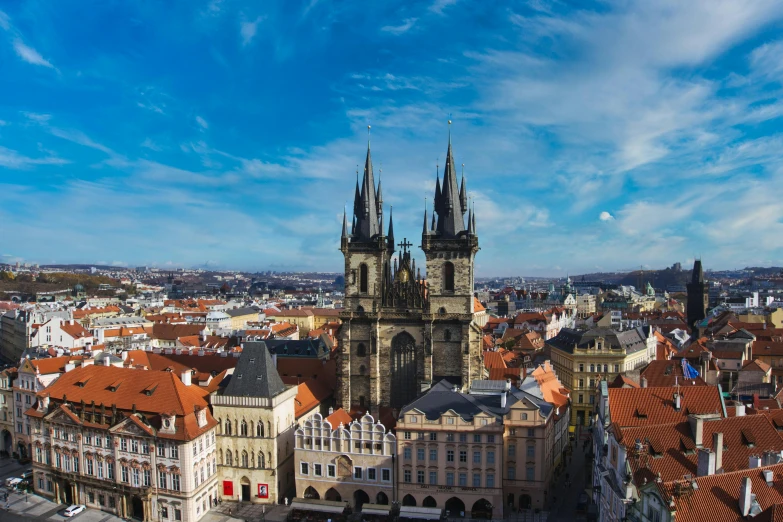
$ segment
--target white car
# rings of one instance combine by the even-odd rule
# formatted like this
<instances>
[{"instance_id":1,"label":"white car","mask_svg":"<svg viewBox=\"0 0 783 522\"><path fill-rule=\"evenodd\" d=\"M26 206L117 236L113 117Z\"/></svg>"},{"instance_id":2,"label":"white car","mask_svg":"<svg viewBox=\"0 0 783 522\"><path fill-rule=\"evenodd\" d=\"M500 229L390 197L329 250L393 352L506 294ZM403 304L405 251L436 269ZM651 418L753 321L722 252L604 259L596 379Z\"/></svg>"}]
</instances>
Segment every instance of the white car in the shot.
<instances>
[{"instance_id":1,"label":"white car","mask_svg":"<svg viewBox=\"0 0 783 522\"><path fill-rule=\"evenodd\" d=\"M6 479L6 487L13 488L17 486L23 479L20 477L16 477L12 478Z\"/></svg>"},{"instance_id":2,"label":"white car","mask_svg":"<svg viewBox=\"0 0 783 522\"><path fill-rule=\"evenodd\" d=\"M64 511L63 516L68 517L72 517L86 510L86 505L71 505Z\"/></svg>"}]
</instances>

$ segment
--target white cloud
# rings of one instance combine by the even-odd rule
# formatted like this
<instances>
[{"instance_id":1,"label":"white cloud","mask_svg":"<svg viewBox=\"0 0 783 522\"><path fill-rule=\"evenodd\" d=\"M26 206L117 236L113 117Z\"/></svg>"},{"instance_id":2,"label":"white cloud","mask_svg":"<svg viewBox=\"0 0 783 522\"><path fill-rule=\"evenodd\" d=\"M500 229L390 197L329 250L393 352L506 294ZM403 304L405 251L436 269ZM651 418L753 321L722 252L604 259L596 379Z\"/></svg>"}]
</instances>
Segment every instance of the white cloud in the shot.
<instances>
[{"instance_id":1,"label":"white cloud","mask_svg":"<svg viewBox=\"0 0 783 522\"><path fill-rule=\"evenodd\" d=\"M242 42L243 46L248 45L252 41L255 36L257 32L257 27L260 22L264 20L264 17L260 16L253 21L241 23L240 33L242 37Z\"/></svg>"},{"instance_id":2,"label":"white cloud","mask_svg":"<svg viewBox=\"0 0 783 522\"><path fill-rule=\"evenodd\" d=\"M10 29L10 19L6 13L2 11L0 11L0 28L1 28L6 31Z\"/></svg>"},{"instance_id":3,"label":"white cloud","mask_svg":"<svg viewBox=\"0 0 783 522\"><path fill-rule=\"evenodd\" d=\"M457 3L458 0L435 0L431 6L430 4L429 10L438 14L443 14L444 9Z\"/></svg>"},{"instance_id":4,"label":"white cloud","mask_svg":"<svg viewBox=\"0 0 783 522\"><path fill-rule=\"evenodd\" d=\"M114 152L109 148L101 144L94 141L81 131L69 129L63 129L55 127L50 127L49 132L53 135L62 139L84 146L98 150L110 155L114 155Z\"/></svg>"},{"instance_id":5,"label":"white cloud","mask_svg":"<svg viewBox=\"0 0 783 522\"><path fill-rule=\"evenodd\" d=\"M610 213L606 211L602 211L599 216L600 221L606 222L611 221L615 219L613 215Z\"/></svg>"},{"instance_id":6,"label":"white cloud","mask_svg":"<svg viewBox=\"0 0 783 522\"><path fill-rule=\"evenodd\" d=\"M23 115L28 119L37 123L44 124L48 123L51 118L51 114L45 114L29 112L22 112Z\"/></svg>"},{"instance_id":7,"label":"white cloud","mask_svg":"<svg viewBox=\"0 0 783 522\"><path fill-rule=\"evenodd\" d=\"M151 138L147 137L140 145L141 147L149 149L155 151L161 151L162 149L158 144L154 142Z\"/></svg>"},{"instance_id":8,"label":"white cloud","mask_svg":"<svg viewBox=\"0 0 783 522\"><path fill-rule=\"evenodd\" d=\"M414 27L418 19L416 18L408 18L404 19L402 24L395 26L388 25L381 28L381 32L382 31L398 35L405 33Z\"/></svg>"},{"instance_id":9,"label":"white cloud","mask_svg":"<svg viewBox=\"0 0 783 522\"><path fill-rule=\"evenodd\" d=\"M196 122L204 129L208 129L209 126L207 121L203 118L200 116L196 116Z\"/></svg>"},{"instance_id":10,"label":"white cloud","mask_svg":"<svg viewBox=\"0 0 783 522\"><path fill-rule=\"evenodd\" d=\"M19 38L14 38L13 45L15 51L20 58L26 62L32 64L52 68L54 67L49 61L45 59L34 49L28 46Z\"/></svg>"},{"instance_id":11,"label":"white cloud","mask_svg":"<svg viewBox=\"0 0 783 522\"><path fill-rule=\"evenodd\" d=\"M33 158L25 156L13 150L0 146L0 167L15 169L28 169L38 165L63 165L71 162L67 160L53 156L38 158Z\"/></svg>"}]
</instances>

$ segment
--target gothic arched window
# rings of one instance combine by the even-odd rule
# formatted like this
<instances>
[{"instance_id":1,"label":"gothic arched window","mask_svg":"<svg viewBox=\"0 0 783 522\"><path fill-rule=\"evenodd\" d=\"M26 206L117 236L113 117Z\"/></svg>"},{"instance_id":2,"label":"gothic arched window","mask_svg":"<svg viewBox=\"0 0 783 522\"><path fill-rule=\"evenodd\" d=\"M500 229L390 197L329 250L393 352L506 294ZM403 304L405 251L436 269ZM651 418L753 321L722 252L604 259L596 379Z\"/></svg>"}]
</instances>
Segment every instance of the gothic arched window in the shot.
<instances>
[{"instance_id":1,"label":"gothic arched window","mask_svg":"<svg viewBox=\"0 0 783 522\"><path fill-rule=\"evenodd\" d=\"M366 264L362 263L359 268L360 276L359 289L360 293L368 293L368 280L369 276L368 272L368 268Z\"/></svg>"},{"instance_id":2,"label":"gothic arched window","mask_svg":"<svg viewBox=\"0 0 783 522\"><path fill-rule=\"evenodd\" d=\"M258 457L258 467L262 469L266 468L265 467L265 459L263 453L259 452Z\"/></svg>"},{"instance_id":3,"label":"gothic arched window","mask_svg":"<svg viewBox=\"0 0 783 522\"><path fill-rule=\"evenodd\" d=\"M360 343L357 347L357 348L356 352L357 356L366 356L366 348L364 344Z\"/></svg>"},{"instance_id":4,"label":"gothic arched window","mask_svg":"<svg viewBox=\"0 0 783 522\"><path fill-rule=\"evenodd\" d=\"M224 432L225 435L231 435L232 433L231 422L228 418L225 423L225 427Z\"/></svg>"},{"instance_id":5,"label":"gothic arched window","mask_svg":"<svg viewBox=\"0 0 783 522\"><path fill-rule=\"evenodd\" d=\"M259 437L264 437L264 429L263 422L259 421L257 424L256 432L256 436Z\"/></svg>"},{"instance_id":6,"label":"gothic arched window","mask_svg":"<svg viewBox=\"0 0 783 522\"><path fill-rule=\"evenodd\" d=\"M248 455L246 451L243 451L242 453L242 457L241 466L247 468L248 466Z\"/></svg>"},{"instance_id":7,"label":"gothic arched window","mask_svg":"<svg viewBox=\"0 0 783 522\"><path fill-rule=\"evenodd\" d=\"M226 452L226 465L228 466L232 466L233 464L232 452L230 450Z\"/></svg>"},{"instance_id":8,"label":"gothic arched window","mask_svg":"<svg viewBox=\"0 0 783 522\"><path fill-rule=\"evenodd\" d=\"M248 429L246 421L243 419L241 424L240 433L243 436L247 436L248 434Z\"/></svg>"},{"instance_id":9,"label":"gothic arched window","mask_svg":"<svg viewBox=\"0 0 783 522\"><path fill-rule=\"evenodd\" d=\"M454 291L455 287L454 280L455 268L452 262L446 262L444 265L444 291Z\"/></svg>"}]
</instances>

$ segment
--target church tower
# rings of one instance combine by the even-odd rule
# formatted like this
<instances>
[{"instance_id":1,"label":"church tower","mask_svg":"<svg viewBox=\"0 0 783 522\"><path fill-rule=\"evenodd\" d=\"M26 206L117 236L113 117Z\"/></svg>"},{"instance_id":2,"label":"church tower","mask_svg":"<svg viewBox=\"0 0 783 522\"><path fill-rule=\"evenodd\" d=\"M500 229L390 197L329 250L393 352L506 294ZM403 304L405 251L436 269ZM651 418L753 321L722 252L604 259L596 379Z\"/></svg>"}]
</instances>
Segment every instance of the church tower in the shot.
<instances>
[{"instance_id":1,"label":"church tower","mask_svg":"<svg viewBox=\"0 0 783 522\"><path fill-rule=\"evenodd\" d=\"M474 320L473 261L478 248L474 217L468 208L465 182L458 188L450 142L443 187L436 181L435 211L432 215L432 227L428 227L428 215L425 209L422 245L426 258L426 272L429 280L425 281L412 256L411 243L406 239L395 245L392 213L390 209L388 231L384 236L382 197L380 183L375 187L369 144L362 183L357 180L354 205L351 220L344 214L340 248L345 258L345 294L339 338L337 403L345 409L353 407L368 411L377 416L382 408L397 410L409 403L440 379L447 379L457 386L469 386L471 381L485 377L481 357L481 329Z\"/></svg>"},{"instance_id":2,"label":"church tower","mask_svg":"<svg viewBox=\"0 0 783 522\"><path fill-rule=\"evenodd\" d=\"M699 333L695 323L699 322L705 318L709 302L708 288L704 278L702 263L700 259L696 259L694 263L691 282L687 284L687 317L688 325L691 326L694 336L698 337Z\"/></svg>"},{"instance_id":3,"label":"church tower","mask_svg":"<svg viewBox=\"0 0 783 522\"><path fill-rule=\"evenodd\" d=\"M431 338L433 358L432 365L432 382L445 378L456 384L468 386L472 380L481 379L483 370L480 345L481 332L473 322L474 304L474 258L479 249L474 212L468 208L467 190L464 174L458 186L450 132L442 185L437 175L431 225L428 230L426 213L425 215L421 247L426 257L427 290L428 294L428 317L432 326Z\"/></svg>"}]
</instances>

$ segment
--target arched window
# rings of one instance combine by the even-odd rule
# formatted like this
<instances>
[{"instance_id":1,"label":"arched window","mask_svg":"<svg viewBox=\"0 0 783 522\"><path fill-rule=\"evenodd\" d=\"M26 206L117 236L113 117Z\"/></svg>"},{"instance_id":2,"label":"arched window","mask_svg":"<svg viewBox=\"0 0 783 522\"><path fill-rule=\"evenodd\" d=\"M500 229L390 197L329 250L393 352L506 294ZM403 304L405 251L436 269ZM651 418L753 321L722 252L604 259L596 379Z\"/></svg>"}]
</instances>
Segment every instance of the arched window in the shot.
<instances>
[{"instance_id":1,"label":"arched window","mask_svg":"<svg viewBox=\"0 0 783 522\"><path fill-rule=\"evenodd\" d=\"M219 451L219 464L222 465L223 465L223 451L221 448Z\"/></svg>"},{"instance_id":2,"label":"arched window","mask_svg":"<svg viewBox=\"0 0 783 522\"><path fill-rule=\"evenodd\" d=\"M444 291L454 291L454 275L455 269L453 263L449 262L444 263Z\"/></svg>"},{"instance_id":3,"label":"arched window","mask_svg":"<svg viewBox=\"0 0 783 522\"><path fill-rule=\"evenodd\" d=\"M366 348L364 344L362 343L360 343L357 347L357 348L356 352L357 356L362 356L362 357L366 355Z\"/></svg>"},{"instance_id":4,"label":"arched window","mask_svg":"<svg viewBox=\"0 0 783 522\"><path fill-rule=\"evenodd\" d=\"M266 468L265 467L265 459L263 453L260 452L258 455L258 467L262 469Z\"/></svg>"},{"instance_id":5,"label":"arched window","mask_svg":"<svg viewBox=\"0 0 783 522\"><path fill-rule=\"evenodd\" d=\"M248 427L246 422L243 418L240 429L240 434L243 436L247 436L248 434Z\"/></svg>"},{"instance_id":6,"label":"arched window","mask_svg":"<svg viewBox=\"0 0 783 522\"><path fill-rule=\"evenodd\" d=\"M264 437L264 429L263 422L259 421L258 421L256 429L256 436L259 437Z\"/></svg>"},{"instance_id":7,"label":"arched window","mask_svg":"<svg viewBox=\"0 0 783 522\"><path fill-rule=\"evenodd\" d=\"M595 372L595 366L596 365L592 364L590 366L590 373Z\"/></svg>"},{"instance_id":8,"label":"arched window","mask_svg":"<svg viewBox=\"0 0 783 522\"><path fill-rule=\"evenodd\" d=\"M248 468L248 455L246 451L243 451L242 454L242 459L241 461L242 467Z\"/></svg>"},{"instance_id":9,"label":"arched window","mask_svg":"<svg viewBox=\"0 0 783 522\"><path fill-rule=\"evenodd\" d=\"M232 433L231 421L228 418L225 422L225 426L224 433L226 435L231 435Z\"/></svg>"},{"instance_id":10,"label":"arched window","mask_svg":"<svg viewBox=\"0 0 783 522\"><path fill-rule=\"evenodd\" d=\"M362 263L359 270L360 272L360 290L359 288L360 293L368 293L368 268L366 264Z\"/></svg>"},{"instance_id":11,"label":"arched window","mask_svg":"<svg viewBox=\"0 0 783 522\"><path fill-rule=\"evenodd\" d=\"M232 466L233 464L233 460L231 451L230 450L226 452L226 465L228 466Z\"/></svg>"}]
</instances>

